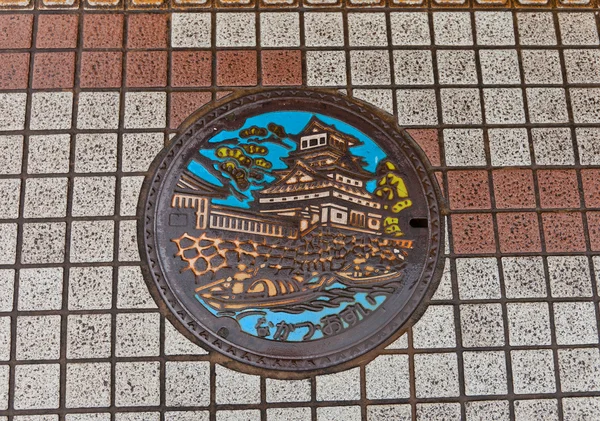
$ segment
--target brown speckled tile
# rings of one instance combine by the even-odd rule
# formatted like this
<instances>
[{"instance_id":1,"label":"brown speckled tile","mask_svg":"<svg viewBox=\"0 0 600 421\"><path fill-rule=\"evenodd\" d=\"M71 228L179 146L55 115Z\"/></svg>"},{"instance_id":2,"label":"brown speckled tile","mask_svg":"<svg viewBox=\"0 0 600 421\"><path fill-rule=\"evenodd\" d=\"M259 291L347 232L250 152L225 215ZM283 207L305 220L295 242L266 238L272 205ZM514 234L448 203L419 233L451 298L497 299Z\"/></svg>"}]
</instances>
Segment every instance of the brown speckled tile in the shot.
<instances>
[{"instance_id":1,"label":"brown speckled tile","mask_svg":"<svg viewBox=\"0 0 600 421\"><path fill-rule=\"evenodd\" d=\"M210 92L171 92L170 115L170 127L174 129L178 127L188 116L202 106L210 102L212 96Z\"/></svg>"},{"instance_id":2,"label":"brown speckled tile","mask_svg":"<svg viewBox=\"0 0 600 421\"><path fill-rule=\"evenodd\" d=\"M126 82L128 87L164 87L167 83L167 52L159 51L135 51L127 53L127 80Z\"/></svg>"},{"instance_id":3,"label":"brown speckled tile","mask_svg":"<svg viewBox=\"0 0 600 421\"><path fill-rule=\"evenodd\" d=\"M217 86L253 86L257 84L257 53L254 51L247 51L238 50L234 51L217 51Z\"/></svg>"},{"instance_id":4,"label":"brown speckled tile","mask_svg":"<svg viewBox=\"0 0 600 421\"><path fill-rule=\"evenodd\" d=\"M407 131L410 136L414 139L424 152L429 160L432 166L437 166L441 165L440 157L439 134L437 129L408 129Z\"/></svg>"},{"instance_id":5,"label":"brown speckled tile","mask_svg":"<svg viewBox=\"0 0 600 421\"><path fill-rule=\"evenodd\" d=\"M551 253L568 252L582 252L586 250L583 228L582 216L580 212L553 212L551 213L542 213L544 237L547 251Z\"/></svg>"},{"instance_id":6,"label":"brown speckled tile","mask_svg":"<svg viewBox=\"0 0 600 421\"><path fill-rule=\"evenodd\" d=\"M121 48L123 44L123 29L124 17L120 14L89 14L84 15L83 32L83 48L89 49L100 48Z\"/></svg>"},{"instance_id":7,"label":"brown speckled tile","mask_svg":"<svg viewBox=\"0 0 600 421\"><path fill-rule=\"evenodd\" d=\"M501 169L492 172L496 207L499 208L534 208L536 204L535 199L533 176L532 171L527 169Z\"/></svg>"},{"instance_id":8,"label":"brown speckled tile","mask_svg":"<svg viewBox=\"0 0 600 421\"><path fill-rule=\"evenodd\" d=\"M541 252L541 247L540 234L537 214L533 212L529 212L511 213L501 213L497 214L497 219L500 247L500 252L505 253Z\"/></svg>"},{"instance_id":9,"label":"brown speckled tile","mask_svg":"<svg viewBox=\"0 0 600 421\"><path fill-rule=\"evenodd\" d=\"M86 88L117 88L121 86L122 68L122 53L115 51L99 51L97 52L83 51L81 61L80 86Z\"/></svg>"},{"instance_id":10,"label":"brown speckled tile","mask_svg":"<svg viewBox=\"0 0 600 421\"><path fill-rule=\"evenodd\" d=\"M211 85L212 77L212 54L208 51L172 51L171 68L171 84L175 87L203 87Z\"/></svg>"},{"instance_id":11,"label":"brown speckled tile","mask_svg":"<svg viewBox=\"0 0 600 421\"><path fill-rule=\"evenodd\" d=\"M38 53L34 54L33 80L33 89L39 89L62 88L72 88L74 84L75 56L75 52L51 52L49 53Z\"/></svg>"},{"instance_id":12,"label":"brown speckled tile","mask_svg":"<svg viewBox=\"0 0 600 421\"><path fill-rule=\"evenodd\" d=\"M26 89L28 85L29 65L29 53L0 53L0 89Z\"/></svg>"},{"instance_id":13,"label":"brown speckled tile","mask_svg":"<svg viewBox=\"0 0 600 421\"><path fill-rule=\"evenodd\" d=\"M133 49L156 48L167 48L167 31L168 33L167 22L168 16L163 14L134 14L128 16L128 28L127 47Z\"/></svg>"},{"instance_id":14,"label":"brown speckled tile","mask_svg":"<svg viewBox=\"0 0 600 421\"><path fill-rule=\"evenodd\" d=\"M587 220L588 230L590 242L590 246L592 251L600 251L600 212L596 211L594 212L587 212Z\"/></svg>"},{"instance_id":15,"label":"brown speckled tile","mask_svg":"<svg viewBox=\"0 0 600 421\"><path fill-rule=\"evenodd\" d=\"M475 214L454 214L451 216L453 245L453 249L456 254L470 254L493 253L496 251L496 246L492 218L492 214L482 213Z\"/></svg>"},{"instance_id":16,"label":"brown speckled tile","mask_svg":"<svg viewBox=\"0 0 600 421\"><path fill-rule=\"evenodd\" d=\"M450 171L447 173L448 179L448 195L450 202L451 209L487 209L491 208L488 175L487 171L470 171Z\"/></svg>"},{"instance_id":17,"label":"brown speckled tile","mask_svg":"<svg viewBox=\"0 0 600 421\"><path fill-rule=\"evenodd\" d=\"M5 15L0 15L0 48L4 49L31 48L33 22L33 14L7 14Z\"/></svg>"},{"instance_id":18,"label":"brown speckled tile","mask_svg":"<svg viewBox=\"0 0 600 421\"><path fill-rule=\"evenodd\" d=\"M600 169L581 169L581 175L583 187L583 191L585 206L590 207L600 207Z\"/></svg>"},{"instance_id":19,"label":"brown speckled tile","mask_svg":"<svg viewBox=\"0 0 600 421\"><path fill-rule=\"evenodd\" d=\"M39 18L37 29L36 42L36 47L53 49L62 48L77 48L78 22L78 15L74 14L42 14Z\"/></svg>"},{"instance_id":20,"label":"brown speckled tile","mask_svg":"<svg viewBox=\"0 0 600 421\"><path fill-rule=\"evenodd\" d=\"M542 208L578 208L580 204L579 193L576 174L575 170L541 170L537 172L540 200L540 204Z\"/></svg>"},{"instance_id":21,"label":"brown speckled tile","mask_svg":"<svg viewBox=\"0 0 600 421\"><path fill-rule=\"evenodd\" d=\"M266 86L277 86L302 85L302 73L301 52L298 50L267 50L261 52L262 68L262 83Z\"/></svg>"}]
</instances>

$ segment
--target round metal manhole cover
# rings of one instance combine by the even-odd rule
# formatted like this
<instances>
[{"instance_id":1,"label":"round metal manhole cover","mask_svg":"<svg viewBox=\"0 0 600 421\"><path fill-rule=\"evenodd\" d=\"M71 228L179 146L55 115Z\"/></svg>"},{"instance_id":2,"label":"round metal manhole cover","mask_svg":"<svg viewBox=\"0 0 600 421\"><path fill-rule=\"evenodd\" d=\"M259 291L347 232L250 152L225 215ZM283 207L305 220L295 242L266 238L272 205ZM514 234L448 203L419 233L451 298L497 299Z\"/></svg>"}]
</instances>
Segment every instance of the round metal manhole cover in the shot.
<instances>
[{"instance_id":1,"label":"round metal manhole cover","mask_svg":"<svg viewBox=\"0 0 600 421\"><path fill-rule=\"evenodd\" d=\"M443 230L436 182L416 144L383 115L368 106L334 94L303 90L261 91L237 98L191 118L188 128L157 158L140 200L140 240L147 281L157 302L181 331L201 345L226 355L228 365L245 371L277 370L280 376L302 375L344 368L376 356L376 350L394 340L420 316L441 275L440 259Z\"/></svg>"}]
</instances>

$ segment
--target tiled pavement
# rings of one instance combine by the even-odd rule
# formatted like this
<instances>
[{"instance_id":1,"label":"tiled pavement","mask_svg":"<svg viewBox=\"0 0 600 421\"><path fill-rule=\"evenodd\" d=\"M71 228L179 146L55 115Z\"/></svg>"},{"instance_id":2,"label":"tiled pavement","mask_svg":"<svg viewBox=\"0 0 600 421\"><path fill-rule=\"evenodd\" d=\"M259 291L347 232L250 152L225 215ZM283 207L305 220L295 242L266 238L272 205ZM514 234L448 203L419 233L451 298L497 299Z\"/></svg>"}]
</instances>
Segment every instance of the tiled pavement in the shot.
<instances>
[{"instance_id":1,"label":"tiled pavement","mask_svg":"<svg viewBox=\"0 0 600 421\"><path fill-rule=\"evenodd\" d=\"M0 13L0 325L0 419L20 421L66 421L317 420L538 420L591 421L600 420L600 370L598 273L600 269L600 56L597 13L588 9L452 9L338 8L238 9L122 11L46 10L41 2L35 10ZM192 111L237 89L259 86L300 86L332 88L372 103L395 116L424 148L441 181L449 205L446 271L434 299L419 324L369 364L338 374L285 382L238 373L216 364L216 358L189 342L160 315L142 280L135 237L135 211L139 189L151 160Z\"/></svg>"}]
</instances>

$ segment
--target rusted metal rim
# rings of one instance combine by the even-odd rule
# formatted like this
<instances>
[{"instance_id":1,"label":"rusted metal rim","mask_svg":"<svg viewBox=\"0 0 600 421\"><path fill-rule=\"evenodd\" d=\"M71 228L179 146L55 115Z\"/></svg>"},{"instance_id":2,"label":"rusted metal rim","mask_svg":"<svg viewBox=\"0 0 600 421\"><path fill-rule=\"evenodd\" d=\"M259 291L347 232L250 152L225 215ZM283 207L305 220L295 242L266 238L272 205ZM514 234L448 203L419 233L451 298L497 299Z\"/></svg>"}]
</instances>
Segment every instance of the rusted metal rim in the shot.
<instances>
[{"instance_id":1,"label":"rusted metal rim","mask_svg":"<svg viewBox=\"0 0 600 421\"><path fill-rule=\"evenodd\" d=\"M346 97L324 91L279 89L242 93L226 101L200 110L183 123L185 128L153 162L150 176L145 181L138 206L139 227L138 238L146 282L162 313L187 337L208 350L219 351L222 363L237 370L281 378L295 378L345 369L378 356L378 351L402 335L421 316L441 277L444 227L440 212L441 197L437 183L424 155L416 143L387 116L372 107Z\"/></svg>"}]
</instances>

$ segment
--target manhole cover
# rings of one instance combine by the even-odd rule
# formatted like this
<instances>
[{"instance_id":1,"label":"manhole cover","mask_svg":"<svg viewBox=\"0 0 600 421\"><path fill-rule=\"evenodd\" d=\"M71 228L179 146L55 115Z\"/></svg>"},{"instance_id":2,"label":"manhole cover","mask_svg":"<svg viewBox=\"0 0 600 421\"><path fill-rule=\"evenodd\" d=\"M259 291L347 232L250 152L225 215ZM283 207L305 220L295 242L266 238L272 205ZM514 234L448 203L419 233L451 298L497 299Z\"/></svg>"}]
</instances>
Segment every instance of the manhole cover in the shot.
<instances>
[{"instance_id":1,"label":"manhole cover","mask_svg":"<svg viewBox=\"0 0 600 421\"><path fill-rule=\"evenodd\" d=\"M154 296L176 325L199 343L229 357L228 364L238 369L256 371L245 365L280 371L279 375L344 368L376 355L369 352L392 341L423 312L422 302L430 296L440 277L440 247L443 232L435 181L411 140L376 110L338 95L304 90L280 90L255 93L234 99L197 117L153 164L153 174L145 186L140 207L144 223L139 232L146 267L146 277Z\"/></svg>"}]
</instances>

